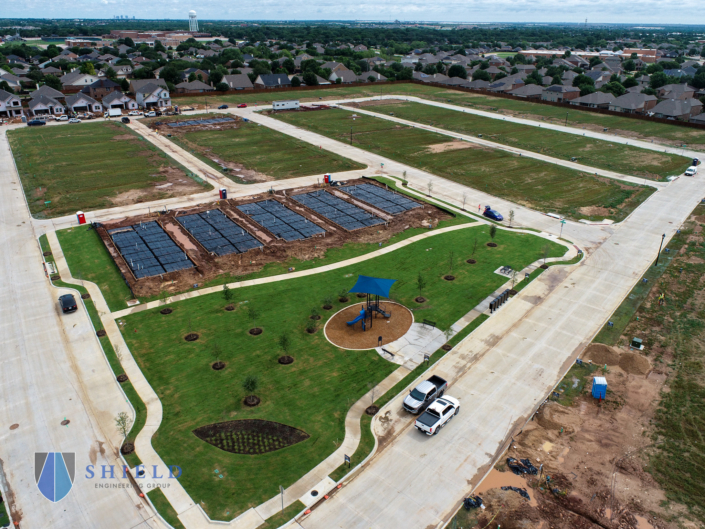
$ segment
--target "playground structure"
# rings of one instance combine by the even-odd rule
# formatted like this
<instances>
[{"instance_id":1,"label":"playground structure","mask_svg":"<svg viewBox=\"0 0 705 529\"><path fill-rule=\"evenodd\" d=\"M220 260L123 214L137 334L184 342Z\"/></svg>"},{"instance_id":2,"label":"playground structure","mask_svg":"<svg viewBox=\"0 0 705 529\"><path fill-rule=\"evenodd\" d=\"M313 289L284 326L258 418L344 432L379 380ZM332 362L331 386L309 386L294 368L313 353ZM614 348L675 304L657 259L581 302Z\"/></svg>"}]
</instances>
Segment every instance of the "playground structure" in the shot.
<instances>
[{"instance_id":1,"label":"playground structure","mask_svg":"<svg viewBox=\"0 0 705 529\"><path fill-rule=\"evenodd\" d=\"M374 316L378 314L387 319L391 317L391 311L387 312L383 310L380 301L380 297L389 298L389 290L396 280L377 278L368 276L359 275L356 283L348 293L366 294L366 300L363 304L358 316L351 321L346 322L348 326L353 326L360 321L363 332L372 328Z\"/></svg>"}]
</instances>

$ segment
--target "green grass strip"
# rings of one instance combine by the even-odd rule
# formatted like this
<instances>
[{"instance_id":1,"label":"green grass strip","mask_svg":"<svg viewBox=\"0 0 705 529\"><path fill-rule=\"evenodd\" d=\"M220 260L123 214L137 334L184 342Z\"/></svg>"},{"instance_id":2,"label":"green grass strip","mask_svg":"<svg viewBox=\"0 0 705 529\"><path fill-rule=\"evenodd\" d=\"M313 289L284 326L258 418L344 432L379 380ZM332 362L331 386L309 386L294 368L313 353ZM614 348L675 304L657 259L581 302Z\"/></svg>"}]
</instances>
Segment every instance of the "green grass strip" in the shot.
<instances>
[{"instance_id":1,"label":"green grass strip","mask_svg":"<svg viewBox=\"0 0 705 529\"><path fill-rule=\"evenodd\" d=\"M148 492L147 495L154 506L163 519L174 529L185 529L184 525L179 521L177 513L168 500L160 488L157 488Z\"/></svg>"}]
</instances>

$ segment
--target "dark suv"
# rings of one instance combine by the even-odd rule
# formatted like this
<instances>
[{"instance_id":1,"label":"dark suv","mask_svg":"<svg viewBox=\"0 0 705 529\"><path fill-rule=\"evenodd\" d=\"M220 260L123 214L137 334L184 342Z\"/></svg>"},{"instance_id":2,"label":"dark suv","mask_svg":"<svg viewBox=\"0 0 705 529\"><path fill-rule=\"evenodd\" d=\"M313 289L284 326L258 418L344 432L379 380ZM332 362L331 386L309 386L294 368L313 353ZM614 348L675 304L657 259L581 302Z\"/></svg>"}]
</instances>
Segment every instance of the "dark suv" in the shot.
<instances>
[{"instance_id":1,"label":"dark suv","mask_svg":"<svg viewBox=\"0 0 705 529\"><path fill-rule=\"evenodd\" d=\"M59 297L59 302L62 309L63 313L69 313L77 311L77 304L75 299L72 294L66 294Z\"/></svg>"},{"instance_id":2,"label":"dark suv","mask_svg":"<svg viewBox=\"0 0 705 529\"><path fill-rule=\"evenodd\" d=\"M41 126L46 125L46 122L42 120L36 119L35 120L31 120L27 122L27 126Z\"/></svg>"}]
</instances>

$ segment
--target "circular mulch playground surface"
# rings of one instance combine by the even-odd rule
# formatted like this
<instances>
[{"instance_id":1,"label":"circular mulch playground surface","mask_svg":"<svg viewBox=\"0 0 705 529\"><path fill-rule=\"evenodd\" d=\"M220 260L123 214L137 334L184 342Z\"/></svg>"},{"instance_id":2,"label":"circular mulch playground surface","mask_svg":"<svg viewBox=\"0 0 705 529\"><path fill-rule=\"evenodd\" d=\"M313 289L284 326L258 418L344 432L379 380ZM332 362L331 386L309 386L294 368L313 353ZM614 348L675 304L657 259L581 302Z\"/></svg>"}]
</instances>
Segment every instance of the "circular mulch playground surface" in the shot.
<instances>
[{"instance_id":1,"label":"circular mulch playground surface","mask_svg":"<svg viewBox=\"0 0 705 529\"><path fill-rule=\"evenodd\" d=\"M359 314L363 304L358 303L345 308L336 313L329 319L324 328L324 332L328 340L336 346L347 349L361 350L374 348L378 346L378 337L382 335L382 346L395 341L408 332L414 320L411 311L400 304L389 302L381 302L383 310L391 313L391 317L387 319L376 313L373 321L372 328L362 332L361 322L357 322L354 326L348 326L347 322L356 318Z\"/></svg>"}]
</instances>

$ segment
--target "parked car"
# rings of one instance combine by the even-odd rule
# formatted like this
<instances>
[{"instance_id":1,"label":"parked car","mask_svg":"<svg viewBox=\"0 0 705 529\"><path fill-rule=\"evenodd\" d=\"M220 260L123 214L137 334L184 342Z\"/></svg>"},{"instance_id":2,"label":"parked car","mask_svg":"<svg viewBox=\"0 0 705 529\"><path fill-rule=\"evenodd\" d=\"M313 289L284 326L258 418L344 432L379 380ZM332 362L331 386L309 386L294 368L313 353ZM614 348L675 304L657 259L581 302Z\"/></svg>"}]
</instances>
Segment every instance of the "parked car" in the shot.
<instances>
[{"instance_id":1,"label":"parked car","mask_svg":"<svg viewBox=\"0 0 705 529\"><path fill-rule=\"evenodd\" d=\"M437 375L432 375L429 379L417 385L403 401L403 408L413 414L417 414L424 410L439 397L443 396L444 392L447 387L447 381Z\"/></svg>"},{"instance_id":2,"label":"parked car","mask_svg":"<svg viewBox=\"0 0 705 529\"><path fill-rule=\"evenodd\" d=\"M128 113L129 116L137 116L142 115L142 112L137 110L133 110Z\"/></svg>"},{"instance_id":3,"label":"parked car","mask_svg":"<svg viewBox=\"0 0 705 529\"><path fill-rule=\"evenodd\" d=\"M157 117L162 116L162 112L159 110L155 110L157 111L154 111Z\"/></svg>"},{"instance_id":4,"label":"parked car","mask_svg":"<svg viewBox=\"0 0 705 529\"><path fill-rule=\"evenodd\" d=\"M81 123L81 119L77 118L72 118L67 122L72 123Z\"/></svg>"},{"instance_id":5,"label":"parked car","mask_svg":"<svg viewBox=\"0 0 705 529\"><path fill-rule=\"evenodd\" d=\"M63 313L69 313L77 311L77 304L75 298L72 294L66 294L59 297L59 302Z\"/></svg>"},{"instance_id":6,"label":"parked car","mask_svg":"<svg viewBox=\"0 0 705 529\"><path fill-rule=\"evenodd\" d=\"M91 114L85 114L83 117L83 119L89 120L94 119L94 116Z\"/></svg>"},{"instance_id":7,"label":"parked car","mask_svg":"<svg viewBox=\"0 0 705 529\"><path fill-rule=\"evenodd\" d=\"M237 108L247 108L247 104L243 103L238 105L237 104Z\"/></svg>"},{"instance_id":8,"label":"parked car","mask_svg":"<svg viewBox=\"0 0 705 529\"><path fill-rule=\"evenodd\" d=\"M484 216L493 220L500 221L504 221L503 217L500 213L495 210L491 209L491 208L488 204L485 208L485 209L483 213Z\"/></svg>"},{"instance_id":9,"label":"parked car","mask_svg":"<svg viewBox=\"0 0 705 529\"><path fill-rule=\"evenodd\" d=\"M221 110L223 109L227 109L230 107L226 104L224 104L220 106L217 108Z\"/></svg>"},{"instance_id":10,"label":"parked car","mask_svg":"<svg viewBox=\"0 0 705 529\"><path fill-rule=\"evenodd\" d=\"M122 123L129 124L130 122L130 121L129 117L122 117L121 120Z\"/></svg>"},{"instance_id":11,"label":"parked car","mask_svg":"<svg viewBox=\"0 0 705 529\"><path fill-rule=\"evenodd\" d=\"M696 172L697 174L698 168L694 165L690 167L685 171L685 176L695 176Z\"/></svg>"},{"instance_id":12,"label":"parked car","mask_svg":"<svg viewBox=\"0 0 705 529\"><path fill-rule=\"evenodd\" d=\"M46 122L42 120L38 119L34 119L27 122L27 126L39 126L46 125Z\"/></svg>"},{"instance_id":13,"label":"parked car","mask_svg":"<svg viewBox=\"0 0 705 529\"><path fill-rule=\"evenodd\" d=\"M155 111L151 111L144 114L145 117L156 117L157 115Z\"/></svg>"},{"instance_id":14,"label":"parked car","mask_svg":"<svg viewBox=\"0 0 705 529\"><path fill-rule=\"evenodd\" d=\"M66 115L62 115L55 118L56 121L68 121L69 119L70 118Z\"/></svg>"},{"instance_id":15,"label":"parked car","mask_svg":"<svg viewBox=\"0 0 705 529\"><path fill-rule=\"evenodd\" d=\"M435 435L459 412L460 404L458 400L449 396L436 399L415 422L414 427L428 435Z\"/></svg>"}]
</instances>

